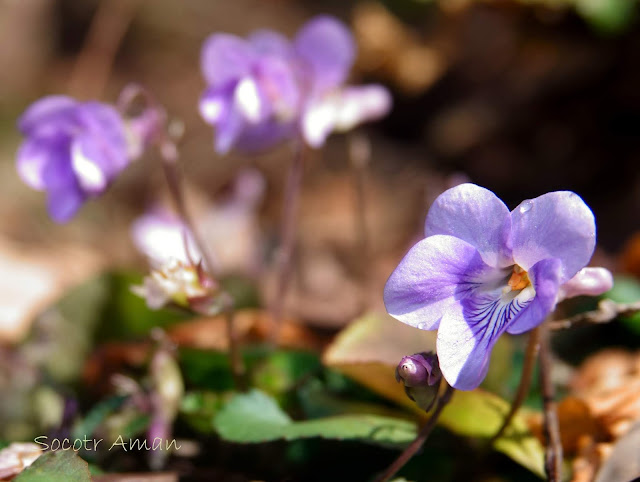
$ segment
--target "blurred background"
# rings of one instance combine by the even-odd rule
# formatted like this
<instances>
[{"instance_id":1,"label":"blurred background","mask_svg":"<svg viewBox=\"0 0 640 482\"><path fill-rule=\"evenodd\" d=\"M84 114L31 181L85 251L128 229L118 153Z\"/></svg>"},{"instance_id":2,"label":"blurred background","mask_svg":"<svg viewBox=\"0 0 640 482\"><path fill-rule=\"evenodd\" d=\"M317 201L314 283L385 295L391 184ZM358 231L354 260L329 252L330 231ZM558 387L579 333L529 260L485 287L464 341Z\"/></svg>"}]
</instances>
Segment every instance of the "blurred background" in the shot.
<instances>
[{"instance_id":1,"label":"blurred background","mask_svg":"<svg viewBox=\"0 0 640 482\"><path fill-rule=\"evenodd\" d=\"M445 189L467 180L489 188L513 208L522 200L554 190L572 190L581 195L596 215L599 245L593 262L621 273L640 275L640 35L636 0L389 0L385 1L291 0L80 0L0 0L0 345L10 346L25 338L36 315L66 291L105 270L146 270L146 261L131 242L130 225L149 208L167 200L159 159L150 154L130 166L101 199L88 202L70 223L58 226L47 217L43 194L31 190L19 180L13 163L20 141L15 121L29 104L44 95L57 93L114 103L121 89L132 81L146 86L165 106L171 118L185 127L180 145L190 204L230 274L257 280L253 296L262 300L271 290L270 269L278 236L283 188L291 153L286 147L263 155L218 157L213 150L213 132L198 115L197 102L205 86L198 64L203 40L212 32L228 32L242 36L258 28L272 28L291 36L307 20L320 12L336 15L352 27L359 49L352 81L384 83L392 92L395 104L390 116L351 135L334 135L324 150L312 154L306 167L298 227L294 281L286 312L322 331L332 332L363 312L364 307L381 308L383 283L411 242L419 238L430 202ZM250 208L228 217L237 174L247 168L259 173L258 194ZM19 427L12 434L24 434L30 431ZM625 331L610 336L625 339Z\"/></svg>"},{"instance_id":2,"label":"blurred background","mask_svg":"<svg viewBox=\"0 0 640 482\"><path fill-rule=\"evenodd\" d=\"M255 212L266 258L277 233L282 189L290 156L287 150L249 158L232 155L220 159L212 152L212 130L200 119L196 106L204 85L199 68L200 45L210 33L222 31L243 35L258 28L273 28L291 36L313 14L332 13L352 26L360 49L352 80L382 82L393 91L394 109L386 119L362 130L359 137L334 136L325 150L314 154L307 166L297 254L313 251L318 264L330 264L325 276L343 279L354 244L358 242L357 202L348 152L359 145L368 160L364 184L368 236L379 288L410 240L419 234L430 201L446 188L467 180L490 188L510 206L552 190L568 189L579 193L596 213L602 256L620 252L640 224L640 104L639 31L635 0L528 0L524 1L420 0L389 0L384 2L255 0L220 1L68 0L2 0L0 10L0 243L7 245L7 273L12 255L48 258L47 249L56 249L67 277L83 277L98 265L129 265L139 258L128 236L130 222L163 196L163 176L152 155L129 167L102 200L89 203L71 223L59 227L47 218L42 195L29 189L18 180L13 159L20 141L14 124L18 116L31 102L46 94L61 93L113 102L126 83L139 82L155 93L172 118L184 124L181 149L192 202L204 210L227 192L234 176L244 167L257 167L266 180L264 195ZM352 315L347 313L328 313L339 324ZM69 264L62 251L77 259Z\"/></svg>"}]
</instances>

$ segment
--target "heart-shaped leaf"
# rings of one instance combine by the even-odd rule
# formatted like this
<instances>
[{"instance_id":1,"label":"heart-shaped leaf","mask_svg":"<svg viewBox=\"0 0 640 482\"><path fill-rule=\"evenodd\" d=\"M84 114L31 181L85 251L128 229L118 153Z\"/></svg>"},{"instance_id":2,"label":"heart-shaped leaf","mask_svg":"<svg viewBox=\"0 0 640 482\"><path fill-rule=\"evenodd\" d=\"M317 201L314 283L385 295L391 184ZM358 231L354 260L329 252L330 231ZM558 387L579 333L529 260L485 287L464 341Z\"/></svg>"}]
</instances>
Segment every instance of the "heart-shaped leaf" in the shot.
<instances>
[{"instance_id":1,"label":"heart-shaped leaf","mask_svg":"<svg viewBox=\"0 0 640 482\"><path fill-rule=\"evenodd\" d=\"M17 482L90 482L91 480L88 464L83 460L72 450L59 450L44 453L14 479Z\"/></svg>"},{"instance_id":2,"label":"heart-shaped leaf","mask_svg":"<svg viewBox=\"0 0 640 482\"><path fill-rule=\"evenodd\" d=\"M227 441L242 443L259 443L281 439L292 440L317 437L340 440L358 440L388 446L395 446L405 444L413 440L416 435L416 425L410 421L375 415L358 414L329 417L303 421L294 421L279 407L274 399L263 392L255 389L247 393L235 395L215 417L214 424L220 436Z\"/></svg>"}]
</instances>

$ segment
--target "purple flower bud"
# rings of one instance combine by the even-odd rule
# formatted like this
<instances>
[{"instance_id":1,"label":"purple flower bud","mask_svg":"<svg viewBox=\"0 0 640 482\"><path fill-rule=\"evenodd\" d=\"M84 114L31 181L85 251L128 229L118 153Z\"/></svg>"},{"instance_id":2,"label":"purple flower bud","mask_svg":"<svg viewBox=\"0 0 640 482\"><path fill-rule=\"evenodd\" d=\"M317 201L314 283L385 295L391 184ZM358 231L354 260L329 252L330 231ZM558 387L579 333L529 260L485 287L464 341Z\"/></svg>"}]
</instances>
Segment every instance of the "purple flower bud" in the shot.
<instances>
[{"instance_id":1,"label":"purple flower bud","mask_svg":"<svg viewBox=\"0 0 640 482\"><path fill-rule=\"evenodd\" d=\"M435 353L431 352L426 352L403 357L396 369L396 381L404 383L405 391L408 397L424 410L429 411L437 398L442 377L438 363L438 359Z\"/></svg>"},{"instance_id":2,"label":"purple flower bud","mask_svg":"<svg viewBox=\"0 0 640 482\"><path fill-rule=\"evenodd\" d=\"M438 365L437 356L431 352L426 353L420 353L409 356L405 356L401 361L396 369L396 378L398 382L403 381L405 386L412 387L427 385L432 386L439 382L441 378L441 374Z\"/></svg>"},{"instance_id":3,"label":"purple flower bud","mask_svg":"<svg viewBox=\"0 0 640 482\"><path fill-rule=\"evenodd\" d=\"M49 213L56 222L68 221L88 198L99 196L128 164L130 159L124 124L121 117L114 107L96 101L80 102L66 96L48 96L36 102L28 108L18 121L18 128L25 137L17 155L17 170L24 182L34 189L47 191Z\"/></svg>"}]
</instances>

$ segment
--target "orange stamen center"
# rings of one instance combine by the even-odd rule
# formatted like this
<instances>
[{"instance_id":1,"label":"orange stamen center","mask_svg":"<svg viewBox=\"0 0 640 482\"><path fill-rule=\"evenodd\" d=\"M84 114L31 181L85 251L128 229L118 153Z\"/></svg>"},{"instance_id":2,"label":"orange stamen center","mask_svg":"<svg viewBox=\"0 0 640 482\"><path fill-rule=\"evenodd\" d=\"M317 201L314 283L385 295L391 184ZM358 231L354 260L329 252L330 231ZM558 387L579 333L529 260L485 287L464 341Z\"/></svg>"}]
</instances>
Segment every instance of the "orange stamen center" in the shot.
<instances>
[{"instance_id":1,"label":"orange stamen center","mask_svg":"<svg viewBox=\"0 0 640 482\"><path fill-rule=\"evenodd\" d=\"M512 291L519 291L531 285L527 272L520 267L516 265L513 270L513 272L507 284Z\"/></svg>"}]
</instances>

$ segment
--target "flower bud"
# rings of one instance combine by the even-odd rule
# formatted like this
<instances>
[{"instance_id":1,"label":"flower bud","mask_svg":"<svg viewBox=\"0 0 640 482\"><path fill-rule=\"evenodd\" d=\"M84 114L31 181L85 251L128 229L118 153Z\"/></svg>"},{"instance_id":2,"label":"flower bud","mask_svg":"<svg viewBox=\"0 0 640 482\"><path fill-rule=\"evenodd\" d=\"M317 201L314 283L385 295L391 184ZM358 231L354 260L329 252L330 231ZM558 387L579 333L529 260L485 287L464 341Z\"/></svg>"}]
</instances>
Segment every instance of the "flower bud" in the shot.
<instances>
[{"instance_id":1,"label":"flower bud","mask_svg":"<svg viewBox=\"0 0 640 482\"><path fill-rule=\"evenodd\" d=\"M403 357L396 369L396 381L403 382L407 396L412 400L420 407L426 411L430 410L437 398L442 377L436 354L431 352L426 352Z\"/></svg>"},{"instance_id":2,"label":"flower bud","mask_svg":"<svg viewBox=\"0 0 640 482\"><path fill-rule=\"evenodd\" d=\"M158 268L152 270L150 276L145 277L143 285L131 287L134 293L144 298L151 309L158 309L170 304L193 310L194 312L211 314L220 310L218 299L220 294L217 283L207 275L201 264L193 265L172 259Z\"/></svg>"}]
</instances>

